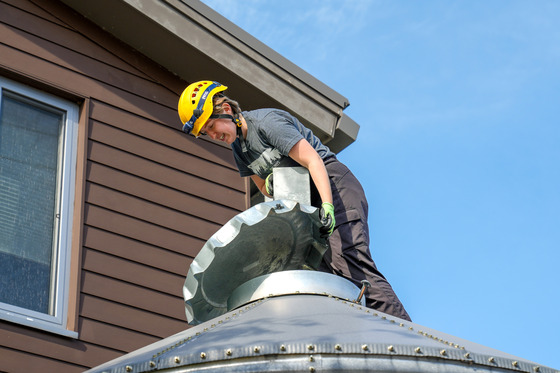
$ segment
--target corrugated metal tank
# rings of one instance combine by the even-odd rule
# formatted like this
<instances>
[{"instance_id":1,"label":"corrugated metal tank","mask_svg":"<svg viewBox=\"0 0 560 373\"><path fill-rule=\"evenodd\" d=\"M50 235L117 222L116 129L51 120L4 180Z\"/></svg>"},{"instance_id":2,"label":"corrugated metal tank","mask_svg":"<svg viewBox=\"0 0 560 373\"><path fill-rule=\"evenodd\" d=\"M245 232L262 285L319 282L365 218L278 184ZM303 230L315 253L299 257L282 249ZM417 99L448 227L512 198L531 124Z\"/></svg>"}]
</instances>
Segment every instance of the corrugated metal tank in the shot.
<instances>
[{"instance_id":1,"label":"corrugated metal tank","mask_svg":"<svg viewBox=\"0 0 560 373\"><path fill-rule=\"evenodd\" d=\"M93 369L89 372L321 372L501 372L554 373L553 369L438 331L366 308L359 302L360 289L346 279L317 271L297 269L314 267L324 242L315 233L318 223L317 210L289 201L275 201L259 205L237 216L211 238L194 261L185 284L185 294L188 321L197 325L182 332ZM277 245L283 248L280 261L264 243L272 236ZM232 265L238 255L252 255L252 261L240 261L241 265ZM271 261L276 263L276 272L268 273ZM212 293L218 283L223 285L219 291ZM283 227L281 236L277 234L279 225Z\"/></svg>"}]
</instances>

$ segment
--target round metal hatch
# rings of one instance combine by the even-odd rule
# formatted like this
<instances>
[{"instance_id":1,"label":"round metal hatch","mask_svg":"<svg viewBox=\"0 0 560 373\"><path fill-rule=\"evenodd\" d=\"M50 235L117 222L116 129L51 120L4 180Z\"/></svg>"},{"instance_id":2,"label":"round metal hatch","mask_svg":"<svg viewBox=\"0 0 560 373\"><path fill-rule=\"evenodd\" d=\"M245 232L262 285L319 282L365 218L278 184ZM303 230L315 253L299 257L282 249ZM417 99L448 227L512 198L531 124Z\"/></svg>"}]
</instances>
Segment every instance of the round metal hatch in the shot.
<instances>
[{"instance_id":1,"label":"round metal hatch","mask_svg":"<svg viewBox=\"0 0 560 373\"><path fill-rule=\"evenodd\" d=\"M187 319L190 324L195 325L221 315L228 310L228 299L234 290L243 284L259 276L281 271L301 269L317 269L328 246L325 239L320 237L319 230L320 225L318 209L287 200L276 200L259 204L234 217L212 236L203 247L191 265L183 289Z\"/></svg>"}]
</instances>

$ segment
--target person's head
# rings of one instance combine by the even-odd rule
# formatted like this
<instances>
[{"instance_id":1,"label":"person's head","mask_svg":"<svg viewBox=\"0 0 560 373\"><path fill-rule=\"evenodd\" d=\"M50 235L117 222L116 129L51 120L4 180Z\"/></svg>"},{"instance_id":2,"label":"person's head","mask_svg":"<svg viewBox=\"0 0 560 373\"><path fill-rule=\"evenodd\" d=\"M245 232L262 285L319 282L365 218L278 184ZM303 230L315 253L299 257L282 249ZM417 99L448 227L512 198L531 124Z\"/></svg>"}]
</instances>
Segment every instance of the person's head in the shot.
<instances>
[{"instance_id":1,"label":"person's head","mask_svg":"<svg viewBox=\"0 0 560 373\"><path fill-rule=\"evenodd\" d=\"M210 81L200 81L191 84L184 90L179 100L178 107L179 116L183 125L183 131L197 137L202 134L207 134L214 139L230 143L234 141L236 136L236 125L240 126L238 116L241 111L238 103L222 94L228 88L218 82Z\"/></svg>"}]
</instances>

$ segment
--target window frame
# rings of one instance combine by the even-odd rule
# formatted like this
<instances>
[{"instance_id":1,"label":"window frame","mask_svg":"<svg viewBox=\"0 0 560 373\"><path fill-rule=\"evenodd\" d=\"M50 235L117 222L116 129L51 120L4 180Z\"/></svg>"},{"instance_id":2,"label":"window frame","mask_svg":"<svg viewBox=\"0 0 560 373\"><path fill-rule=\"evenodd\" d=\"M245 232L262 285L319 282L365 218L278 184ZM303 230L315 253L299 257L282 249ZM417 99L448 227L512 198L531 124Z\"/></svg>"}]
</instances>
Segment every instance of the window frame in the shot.
<instances>
[{"instance_id":1,"label":"window frame","mask_svg":"<svg viewBox=\"0 0 560 373\"><path fill-rule=\"evenodd\" d=\"M55 213L59 215L55 240L56 260L55 283L56 288L54 298L53 315L43 313L0 302L0 319L61 335L74 338L78 338L78 332L68 329L69 301L72 243L73 220L76 184L76 176L79 118L79 108L77 104L49 93L19 83L0 76L0 104L5 91L12 97L19 96L42 105L50 106L65 113L65 118L62 151L59 163L60 168L59 172L58 199Z\"/></svg>"}]
</instances>

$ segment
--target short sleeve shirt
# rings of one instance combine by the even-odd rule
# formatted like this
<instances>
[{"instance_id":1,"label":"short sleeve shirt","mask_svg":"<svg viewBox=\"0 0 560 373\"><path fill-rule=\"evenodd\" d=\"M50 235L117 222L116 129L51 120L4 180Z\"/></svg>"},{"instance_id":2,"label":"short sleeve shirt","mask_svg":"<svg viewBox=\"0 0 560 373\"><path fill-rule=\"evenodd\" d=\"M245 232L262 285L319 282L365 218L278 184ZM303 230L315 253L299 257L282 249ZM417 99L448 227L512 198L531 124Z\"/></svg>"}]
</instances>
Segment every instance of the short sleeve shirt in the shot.
<instances>
[{"instance_id":1,"label":"short sleeve shirt","mask_svg":"<svg viewBox=\"0 0 560 373\"><path fill-rule=\"evenodd\" d=\"M287 112L279 109L259 109L253 111L241 112L247 123L247 136L245 140L245 152L239 138L231 145L236 163L241 176L245 177L255 174L264 179L271 173L273 168L279 165L289 156L289 152L296 143L302 139L307 140L323 159L334 155L317 137L296 118Z\"/></svg>"}]
</instances>

